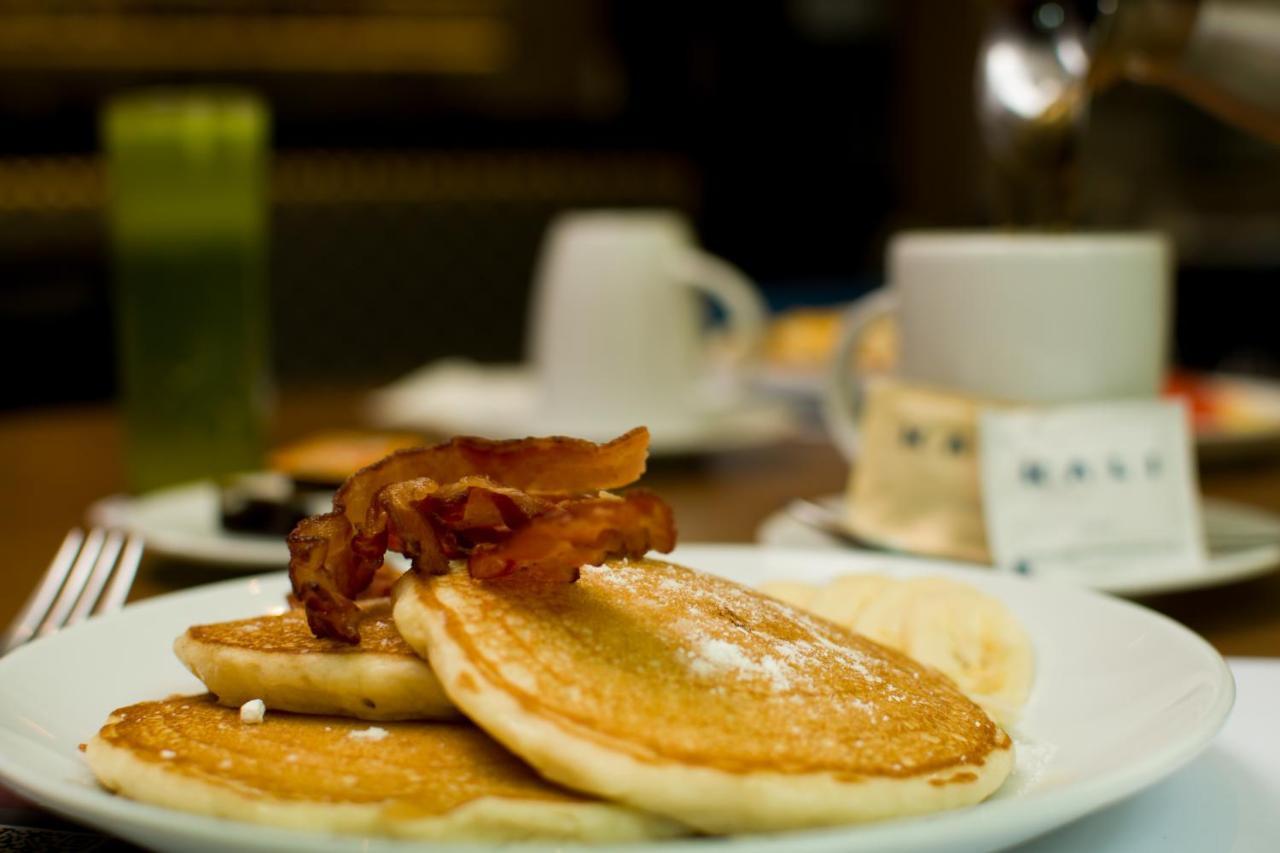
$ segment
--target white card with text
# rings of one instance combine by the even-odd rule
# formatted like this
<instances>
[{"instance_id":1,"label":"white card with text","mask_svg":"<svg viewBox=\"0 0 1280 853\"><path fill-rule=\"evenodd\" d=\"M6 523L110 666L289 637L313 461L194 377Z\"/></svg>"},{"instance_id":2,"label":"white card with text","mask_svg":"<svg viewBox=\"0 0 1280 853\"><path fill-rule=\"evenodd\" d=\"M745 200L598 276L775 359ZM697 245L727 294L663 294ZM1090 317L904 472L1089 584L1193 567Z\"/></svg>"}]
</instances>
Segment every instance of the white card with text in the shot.
<instances>
[{"instance_id":1,"label":"white card with text","mask_svg":"<svg viewBox=\"0 0 1280 853\"><path fill-rule=\"evenodd\" d=\"M1188 414L1180 401L1125 401L1011 410L984 410L979 423L984 516L993 560L999 568L1025 574L1048 575L1070 573L1085 577L1115 569L1165 571L1207 570Z\"/></svg>"}]
</instances>

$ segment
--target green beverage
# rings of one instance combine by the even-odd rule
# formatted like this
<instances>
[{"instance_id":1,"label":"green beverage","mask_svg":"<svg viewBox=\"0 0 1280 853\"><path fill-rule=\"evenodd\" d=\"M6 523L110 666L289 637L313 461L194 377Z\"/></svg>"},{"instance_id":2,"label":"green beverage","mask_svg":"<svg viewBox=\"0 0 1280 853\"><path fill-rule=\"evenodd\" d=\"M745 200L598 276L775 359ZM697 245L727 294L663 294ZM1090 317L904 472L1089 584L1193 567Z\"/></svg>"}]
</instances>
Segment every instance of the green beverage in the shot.
<instances>
[{"instance_id":1,"label":"green beverage","mask_svg":"<svg viewBox=\"0 0 1280 853\"><path fill-rule=\"evenodd\" d=\"M266 182L268 123L265 107L251 95L225 91L160 90L122 96L109 103L103 123L110 190L110 226L115 268L117 323L128 473L132 490L144 491L172 483L260 467L269 391L266 272Z\"/></svg>"}]
</instances>

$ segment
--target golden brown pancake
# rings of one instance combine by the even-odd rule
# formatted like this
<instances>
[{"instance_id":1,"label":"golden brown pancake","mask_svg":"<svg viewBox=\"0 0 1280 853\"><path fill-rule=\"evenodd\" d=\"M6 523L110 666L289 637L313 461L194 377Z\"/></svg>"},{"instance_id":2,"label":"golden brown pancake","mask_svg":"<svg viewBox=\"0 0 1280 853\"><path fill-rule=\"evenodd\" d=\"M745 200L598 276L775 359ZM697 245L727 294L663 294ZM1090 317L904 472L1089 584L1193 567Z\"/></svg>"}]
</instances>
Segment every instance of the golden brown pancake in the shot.
<instances>
[{"instance_id":1,"label":"golden brown pancake","mask_svg":"<svg viewBox=\"0 0 1280 853\"><path fill-rule=\"evenodd\" d=\"M358 646L312 636L303 610L216 624L194 626L175 641L175 653L224 705L236 706L253 699L262 699L269 709L320 714L337 714L371 720L420 719L446 719L459 716L428 665L401 638L392 621L388 600L366 602L362 608Z\"/></svg>"},{"instance_id":2,"label":"golden brown pancake","mask_svg":"<svg viewBox=\"0 0 1280 853\"><path fill-rule=\"evenodd\" d=\"M679 833L677 824L623 807L591 800L549 784L474 726L463 722L405 722L371 726L338 718L270 712L262 724L243 724L234 710L218 705L209 695L145 702L117 710L86 748L86 760L103 786L133 799L192 812L299 829L437 839L498 841L530 838L611 841L639 840Z\"/></svg>"},{"instance_id":3,"label":"golden brown pancake","mask_svg":"<svg viewBox=\"0 0 1280 853\"><path fill-rule=\"evenodd\" d=\"M858 635L729 581L652 559L585 569L576 584L548 584L516 576L498 581L475 581L462 570L427 579L406 576L395 588L395 621L406 641L429 658L449 696L464 713L550 780L670 817L711 833L829 825L926 812L978 802L999 787L1012 765L1012 744L1007 735L945 676Z\"/></svg>"}]
</instances>

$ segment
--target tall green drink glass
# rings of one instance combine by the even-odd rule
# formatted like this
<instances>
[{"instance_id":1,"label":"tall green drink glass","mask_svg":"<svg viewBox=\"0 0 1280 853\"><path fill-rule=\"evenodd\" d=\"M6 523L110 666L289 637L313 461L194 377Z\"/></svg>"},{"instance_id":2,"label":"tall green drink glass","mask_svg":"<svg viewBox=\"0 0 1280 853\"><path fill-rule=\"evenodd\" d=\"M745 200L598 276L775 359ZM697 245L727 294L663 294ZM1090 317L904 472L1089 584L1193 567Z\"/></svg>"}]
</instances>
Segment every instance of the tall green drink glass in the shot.
<instances>
[{"instance_id":1,"label":"tall green drink glass","mask_svg":"<svg viewBox=\"0 0 1280 853\"><path fill-rule=\"evenodd\" d=\"M267 212L265 195L269 122L265 106L251 94L218 90L151 90L118 97L108 104L101 123L108 164L110 230L114 261L117 331L128 472L131 489L139 492L182 481L256 468L261 464L269 394L266 254Z\"/></svg>"}]
</instances>

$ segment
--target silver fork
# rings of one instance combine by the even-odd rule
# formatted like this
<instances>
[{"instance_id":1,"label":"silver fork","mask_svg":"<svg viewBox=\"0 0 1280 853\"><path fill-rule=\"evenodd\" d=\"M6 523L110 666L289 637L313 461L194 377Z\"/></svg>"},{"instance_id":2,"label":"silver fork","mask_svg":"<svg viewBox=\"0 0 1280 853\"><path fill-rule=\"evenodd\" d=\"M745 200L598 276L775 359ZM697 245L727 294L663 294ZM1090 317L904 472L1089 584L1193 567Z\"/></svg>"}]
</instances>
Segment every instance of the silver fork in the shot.
<instances>
[{"instance_id":1,"label":"silver fork","mask_svg":"<svg viewBox=\"0 0 1280 853\"><path fill-rule=\"evenodd\" d=\"M143 543L137 536L119 531L93 528L86 533L77 528L68 532L40 582L8 629L0 638L0 656L25 643L79 622L91 615L119 610L125 602L143 552Z\"/></svg>"}]
</instances>

